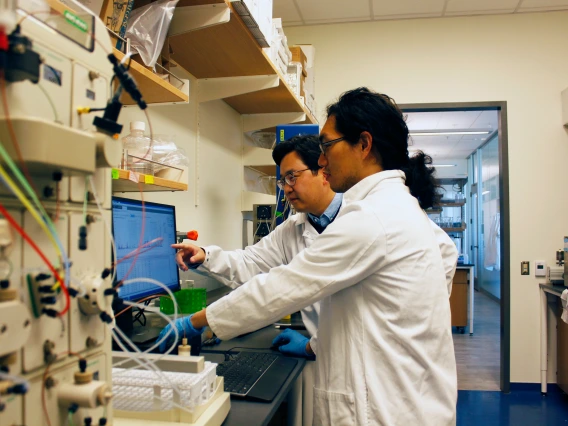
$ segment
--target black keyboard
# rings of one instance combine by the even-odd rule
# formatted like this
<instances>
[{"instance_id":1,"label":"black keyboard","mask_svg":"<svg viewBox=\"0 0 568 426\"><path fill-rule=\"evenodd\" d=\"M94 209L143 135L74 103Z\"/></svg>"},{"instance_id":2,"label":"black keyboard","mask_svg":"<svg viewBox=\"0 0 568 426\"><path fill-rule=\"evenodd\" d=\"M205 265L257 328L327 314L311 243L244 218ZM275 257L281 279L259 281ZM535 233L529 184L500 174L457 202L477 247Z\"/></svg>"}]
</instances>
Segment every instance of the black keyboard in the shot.
<instances>
[{"instance_id":1,"label":"black keyboard","mask_svg":"<svg viewBox=\"0 0 568 426\"><path fill-rule=\"evenodd\" d=\"M231 357L233 358L218 365L217 370L217 375L224 377L224 383L225 391L230 392L232 396L253 400L269 402L272 401L290 374L297 364L297 360L269 353L255 352L241 352Z\"/></svg>"}]
</instances>

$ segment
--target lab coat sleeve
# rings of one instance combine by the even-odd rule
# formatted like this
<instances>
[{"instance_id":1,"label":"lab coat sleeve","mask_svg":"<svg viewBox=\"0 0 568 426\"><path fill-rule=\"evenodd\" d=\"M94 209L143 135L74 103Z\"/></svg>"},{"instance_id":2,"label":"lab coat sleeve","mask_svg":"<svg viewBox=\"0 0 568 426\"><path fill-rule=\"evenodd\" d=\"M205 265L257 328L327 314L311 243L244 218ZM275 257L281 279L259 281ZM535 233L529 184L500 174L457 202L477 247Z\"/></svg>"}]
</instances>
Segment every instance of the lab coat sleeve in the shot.
<instances>
[{"instance_id":1,"label":"lab coat sleeve","mask_svg":"<svg viewBox=\"0 0 568 426\"><path fill-rule=\"evenodd\" d=\"M206 260L194 272L211 277L232 288L237 288L259 274L266 273L272 268L288 262L285 255L284 246L285 238L295 238L291 234L294 230L294 224L289 221L285 221L272 232L257 243L244 249L231 251L223 251L219 246L209 246L203 247L206 254Z\"/></svg>"},{"instance_id":2,"label":"lab coat sleeve","mask_svg":"<svg viewBox=\"0 0 568 426\"><path fill-rule=\"evenodd\" d=\"M339 217L317 238L311 246L301 252L288 264L271 269L269 273L256 276L245 285L240 287L207 308L206 312L208 323L217 336L222 339L229 339L246 332L250 332L270 324L290 313L299 310L343 289L355 285L381 268L385 261L387 242L383 226L373 213L355 206L350 209L358 209L357 214L346 214Z\"/></svg>"},{"instance_id":3,"label":"lab coat sleeve","mask_svg":"<svg viewBox=\"0 0 568 426\"><path fill-rule=\"evenodd\" d=\"M451 294L453 278L455 274L457 264L458 254L457 248L452 240L445 231L444 231L432 221L430 219L430 222L433 228L436 239L440 248L448 290L448 295Z\"/></svg>"},{"instance_id":4,"label":"lab coat sleeve","mask_svg":"<svg viewBox=\"0 0 568 426\"><path fill-rule=\"evenodd\" d=\"M310 346L313 352L317 355L317 332L311 337L310 342Z\"/></svg>"}]
</instances>

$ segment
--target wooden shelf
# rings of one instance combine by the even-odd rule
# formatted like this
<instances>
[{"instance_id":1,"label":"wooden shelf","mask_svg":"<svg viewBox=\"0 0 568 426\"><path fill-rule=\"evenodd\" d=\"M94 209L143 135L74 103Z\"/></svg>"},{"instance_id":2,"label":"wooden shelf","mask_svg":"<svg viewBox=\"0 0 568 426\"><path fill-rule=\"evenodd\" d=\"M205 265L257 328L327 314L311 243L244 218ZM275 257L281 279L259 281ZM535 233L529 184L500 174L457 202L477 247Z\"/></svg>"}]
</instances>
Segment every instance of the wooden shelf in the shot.
<instances>
[{"instance_id":1,"label":"wooden shelf","mask_svg":"<svg viewBox=\"0 0 568 426\"><path fill-rule=\"evenodd\" d=\"M187 103L189 99L188 95L171 84L158 76L141 64L133 60L130 66L130 72L137 83L145 101L149 104L156 103ZM121 102L126 105L132 105L135 103L128 94L124 93L121 97ZM121 61L125 55L117 49L113 49L115 56Z\"/></svg>"},{"instance_id":2,"label":"wooden shelf","mask_svg":"<svg viewBox=\"0 0 568 426\"><path fill-rule=\"evenodd\" d=\"M145 192L168 191L187 191L188 187L186 183L177 182L153 176L149 176L154 183L142 183L142 190ZM118 179L113 178L112 183L112 192L140 192L140 185L137 183L129 179L130 171L118 169L113 169L114 173L118 172ZM138 174L139 181L142 182L148 181L146 175L142 174Z\"/></svg>"},{"instance_id":3,"label":"wooden shelf","mask_svg":"<svg viewBox=\"0 0 568 426\"><path fill-rule=\"evenodd\" d=\"M431 208L433 209L427 209L426 212L428 214L440 214L442 213L442 209L437 209Z\"/></svg>"},{"instance_id":4,"label":"wooden shelf","mask_svg":"<svg viewBox=\"0 0 568 426\"><path fill-rule=\"evenodd\" d=\"M466 225L464 224L463 223L462 227L456 227L446 228L442 227L441 229L448 233L453 232L464 232L466 229Z\"/></svg>"},{"instance_id":5,"label":"wooden shelf","mask_svg":"<svg viewBox=\"0 0 568 426\"><path fill-rule=\"evenodd\" d=\"M456 177L452 178L440 178L436 179L437 183L441 185L455 185L453 184L465 185L467 182L467 177Z\"/></svg>"},{"instance_id":6,"label":"wooden shelf","mask_svg":"<svg viewBox=\"0 0 568 426\"><path fill-rule=\"evenodd\" d=\"M244 167L260 172L267 176L276 176L276 165L248 165Z\"/></svg>"},{"instance_id":7,"label":"wooden shelf","mask_svg":"<svg viewBox=\"0 0 568 426\"><path fill-rule=\"evenodd\" d=\"M466 202L465 200L457 201L447 201L441 200L438 205L444 207L460 207L464 206Z\"/></svg>"},{"instance_id":8,"label":"wooden shelf","mask_svg":"<svg viewBox=\"0 0 568 426\"><path fill-rule=\"evenodd\" d=\"M278 86L271 88L230 97L224 98L225 102L241 114L258 114L299 112L306 114L306 120L297 124L316 123L316 119L292 92L281 75L258 44L241 18L234 10L231 3L227 1L231 14L229 22L170 37L169 43L172 50L171 59L198 79L210 79L228 77L271 75L278 75L280 81ZM217 0L181 0L176 7L209 4L218 4L224 2Z\"/></svg>"}]
</instances>

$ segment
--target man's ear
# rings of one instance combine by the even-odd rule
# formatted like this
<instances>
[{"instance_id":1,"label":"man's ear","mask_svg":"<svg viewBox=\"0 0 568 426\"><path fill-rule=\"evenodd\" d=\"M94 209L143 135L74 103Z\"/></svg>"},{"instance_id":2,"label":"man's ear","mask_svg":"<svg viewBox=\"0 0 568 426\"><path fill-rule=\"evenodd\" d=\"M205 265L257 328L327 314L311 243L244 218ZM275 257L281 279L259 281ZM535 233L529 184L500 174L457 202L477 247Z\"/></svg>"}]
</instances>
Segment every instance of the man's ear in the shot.
<instances>
[{"instance_id":1,"label":"man's ear","mask_svg":"<svg viewBox=\"0 0 568 426\"><path fill-rule=\"evenodd\" d=\"M372 148L372 144L373 142L372 137L370 133L366 131L365 131L361 133L360 137L361 147L363 154L363 158L366 158L370 153Z\"/></svg>"}]
</instances>

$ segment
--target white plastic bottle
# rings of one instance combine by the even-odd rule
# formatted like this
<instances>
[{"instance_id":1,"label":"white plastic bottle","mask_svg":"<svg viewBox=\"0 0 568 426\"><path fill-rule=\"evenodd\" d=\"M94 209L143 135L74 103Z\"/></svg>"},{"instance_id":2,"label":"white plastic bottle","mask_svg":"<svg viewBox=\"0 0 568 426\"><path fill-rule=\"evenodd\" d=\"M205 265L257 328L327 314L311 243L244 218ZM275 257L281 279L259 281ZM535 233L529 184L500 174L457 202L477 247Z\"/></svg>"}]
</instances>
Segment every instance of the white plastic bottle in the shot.
<instances>
[{"instance_id":1,"label":"white plastic bottle","mask_svg":"<svg viewBox=\"0 0 568 426\"><path fill-rule=\"evenodd\" d=\"M154 165L150 162L153 158L151 139L148 137L144 136L145 126L144 122L137 121L130 123L130 134L122 139L124 153L123 157L127 157L127 169L139 173L150 175L154 175Z\"/></svg>"}]
</instances>

